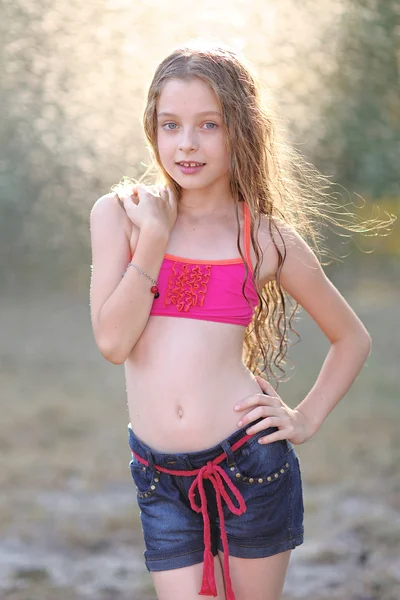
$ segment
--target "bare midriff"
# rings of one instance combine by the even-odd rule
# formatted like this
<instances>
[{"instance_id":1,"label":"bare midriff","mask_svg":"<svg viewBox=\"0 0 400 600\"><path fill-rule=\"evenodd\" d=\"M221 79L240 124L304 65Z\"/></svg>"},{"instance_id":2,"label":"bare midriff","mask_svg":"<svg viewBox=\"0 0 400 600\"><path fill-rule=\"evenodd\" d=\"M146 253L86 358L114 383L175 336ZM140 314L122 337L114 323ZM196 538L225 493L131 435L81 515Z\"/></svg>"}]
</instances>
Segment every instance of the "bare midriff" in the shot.
<instances>
[{"instance_id":1,"label":"bare midriff","mask_svg":"<svg viewBox=\"0 0 400 600\"><path fill-rule=\"evenodd\" d=\"M242 352L245 330L244 326L192 319L157 316L150 316L145 329L125 363L125 368L129 415L133 431L140 439L156 451L169 453L190 452L202 450L214 446L238 429L238 420L252 408L239 413L234 410L235 403L261 391L251 371L242 363Z\"/></svg>"}]
</instances>

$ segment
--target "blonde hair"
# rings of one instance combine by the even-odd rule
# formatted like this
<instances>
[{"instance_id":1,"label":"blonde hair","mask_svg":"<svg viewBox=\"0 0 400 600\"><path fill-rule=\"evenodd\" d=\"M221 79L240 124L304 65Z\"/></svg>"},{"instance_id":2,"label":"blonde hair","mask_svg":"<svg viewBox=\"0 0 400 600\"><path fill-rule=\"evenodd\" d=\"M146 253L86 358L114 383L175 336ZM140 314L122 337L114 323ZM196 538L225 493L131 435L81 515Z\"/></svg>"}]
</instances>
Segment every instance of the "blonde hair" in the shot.
<instances>
[{"instance_id":1,"label":"blonde hair","mask_svg":"<svg viewBox=\"0 0 400 600\"><path fill-rule=\"evenodd\" d=\"M283 380L289 342L289 330L299 337L293 326L298 304L292 302L281 286L280 277L286 254L286 247L278 225L283 221L305 238L317 255L322 256L322 235L319 229L323 220L348 232L369 232L377 228L384 228L388 225L375 219L365 222L335 201L327 191L332 184L296 150L279 138L278 119L270 103L263 102L260 84L245 59L225 45L193 42L173 50L157 67L149 87L143 118L144 130L160 183L169 184L179 200L182 189L163 168L157 148L157 102L166 81L172 78L187 80L199 78L210 86L219 101L224 120L226 141L231 157L230 185L235 204L238 229L237 244L238 250L246 266L246 282L249 272L240 243L239 202L247 202L251 216L251 240L256 257L253 278L258 279L261 263L262 251L256 237L262 216L268 217L269 231L279 257L275 278L258 291L259 303L245 336L243 351L243 362L256 374L266 373L268 379ZM135 180L124 178L122 183L112 189L118 190ZM285 250L280 251L274 236L279 236ZM141 179L149 174L149 169Z\"/></svg>"}]
</instances>

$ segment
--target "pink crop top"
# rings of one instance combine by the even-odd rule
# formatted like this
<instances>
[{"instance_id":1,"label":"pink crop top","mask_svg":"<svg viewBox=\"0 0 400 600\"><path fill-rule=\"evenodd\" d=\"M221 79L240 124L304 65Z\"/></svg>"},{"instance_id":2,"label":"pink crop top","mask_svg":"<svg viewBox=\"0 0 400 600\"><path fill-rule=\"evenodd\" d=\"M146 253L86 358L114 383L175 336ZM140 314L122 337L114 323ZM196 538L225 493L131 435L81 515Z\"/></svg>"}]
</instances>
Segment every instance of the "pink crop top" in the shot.
<instances>
[{"instance_id":1,"label":"pink crop top","mask_svg":"<svg viewBox=\"0 0 400 600\"><path fill-rule=\"evenodd\" d=\"M240 257L223 260L194 260L168 254L164 255L158 279L159 297L153 301L150 315L188 318L242 325L246 327L250 324L254 310L258 303L258 296L254 285L250 251L250 215L248 207L244 202L244 234L245 258L249 268L248 278L245 287L246 295L252 306L247 303L242 292L242 287L245 277L245 265Z\"/></svg>"}]
</instances>

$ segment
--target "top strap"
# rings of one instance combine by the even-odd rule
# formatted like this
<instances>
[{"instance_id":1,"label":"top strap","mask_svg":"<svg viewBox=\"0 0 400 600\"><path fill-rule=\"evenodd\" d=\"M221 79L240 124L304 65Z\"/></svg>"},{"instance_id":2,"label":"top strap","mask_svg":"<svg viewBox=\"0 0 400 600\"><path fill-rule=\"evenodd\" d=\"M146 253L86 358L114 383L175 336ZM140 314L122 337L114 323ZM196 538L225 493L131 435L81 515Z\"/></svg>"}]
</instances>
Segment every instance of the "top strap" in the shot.
<instances>
[{"instance_id":1,"label":"top strap","mask_svg":"<svg viewBox=\"0 0 400 600\"><path fill-rule=\"evenodd\" d=\"M252 272L253 270L252 260L251 258L250 245L251 235L250 237L251 218L250 211L248 206L246 202L244 202L244 209L243 207L244 215L244 239L245 257L249 267Z\"/></svg>"}]
</instances>

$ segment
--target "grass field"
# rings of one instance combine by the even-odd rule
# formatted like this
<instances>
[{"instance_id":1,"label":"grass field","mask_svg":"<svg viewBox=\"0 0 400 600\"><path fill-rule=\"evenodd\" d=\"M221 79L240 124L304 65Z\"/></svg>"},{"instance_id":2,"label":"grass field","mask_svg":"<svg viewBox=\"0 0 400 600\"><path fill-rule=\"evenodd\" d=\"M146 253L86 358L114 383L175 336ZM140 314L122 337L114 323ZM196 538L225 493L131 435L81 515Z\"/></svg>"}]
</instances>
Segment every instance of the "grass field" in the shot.
<instances>
[{"instance_id":1,"label":"grass field","mask_svg":"<svg viewBox=\"0 0 400 600\"><path fill-rule=\"evenodd\" d=\"M75 600L89 598L100 600L156 600L142 557L143 545L134 489L128 466L127 415L123 370L104 361L96 350L91 333L87 293L31 290L27 293L4 295L1 304L0 378L2 414L0 434L0 595L7 600ZM305 599L310 600L398 600L400 596L400 518L399 369L400 341L396 273L350 267L336 284L365 323L373 338L373 351L354 386L307 445L296 447L302 464L306 513L306 542L292 554L285 590L285 600ZM313 384L329 344L308 317L302 314L297 326L304 340L290 352L297 365L295 377L278 389L282 397L293 407Z\"/></svg>"}]
</instances>

